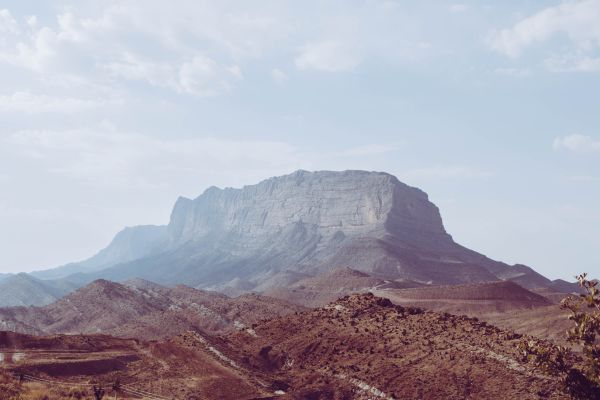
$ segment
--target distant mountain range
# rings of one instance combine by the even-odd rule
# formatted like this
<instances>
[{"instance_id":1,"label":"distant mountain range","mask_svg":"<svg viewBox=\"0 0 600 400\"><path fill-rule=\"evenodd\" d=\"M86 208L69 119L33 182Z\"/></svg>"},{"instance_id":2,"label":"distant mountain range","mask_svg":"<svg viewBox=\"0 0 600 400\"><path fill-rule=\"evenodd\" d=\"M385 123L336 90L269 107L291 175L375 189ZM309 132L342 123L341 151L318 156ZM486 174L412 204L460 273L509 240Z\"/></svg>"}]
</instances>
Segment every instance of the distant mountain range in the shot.
<instances>
[{"instance_id":1,"label":"distant mountain range","mask_svg":"<svg viewBox=\"0 0 600 400\"><path fill-rule=\"evenodd\" d=\"M16 306L45 305L53 302L76 289L80 285L77 283L70 282L68 278L64 278L59 280L42 280L25 273L14 274L0 277L0 306Z\"/></svg>"},{"instance_id":2,"label":"distant mountain range","mask_svg":"<svg viewBox=\"0 0 600 400\"><path fill-rule=\"evenodd\" d=\"M417 284L454 284L508 280L530 289L560 287L562 291L576 291L576 285L562 281L553 282L525 265L509 265L495 261L455 243L445 229L438 209L421 190L406 185L390 174L364 171L320 172L297 171L289 175L273 178L239 189L211 187L195 199L178 198L167 226L139 226L126 229L117 234L109 246L90 259L49 270L32 273L36 284L49 287L39 291L46 294L28 304L44 304L57 294L54 288L80 286L99 278L121 281L139 277L166 285L186 284L198 288L216 290L235 295L250 292L261 292L291 286L302 280L342 267L364 272L376 279L391 282L413 282ZM33 282L12 283L14 292L22 291ZM0 305L8 305L7 300L0 299Z\"/></svg>"}]
</instances>

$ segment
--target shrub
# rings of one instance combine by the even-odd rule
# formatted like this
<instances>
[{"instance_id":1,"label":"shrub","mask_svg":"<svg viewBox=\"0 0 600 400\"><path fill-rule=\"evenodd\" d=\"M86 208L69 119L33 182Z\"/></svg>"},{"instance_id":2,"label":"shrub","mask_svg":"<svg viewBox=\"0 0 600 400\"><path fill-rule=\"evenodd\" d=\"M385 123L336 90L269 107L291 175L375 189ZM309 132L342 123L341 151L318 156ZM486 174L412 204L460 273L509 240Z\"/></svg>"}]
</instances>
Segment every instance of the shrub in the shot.
<instances>
[{"instance_id":1,"label":"shrub","mask_svg":"<svg viewBox=\"0 0 600 400\"><path fill-rule=\"evenodd\" d=\"M566 332L567 340L581 349L581 354L574 353L565 347L531 339L522 341L520 347L525 357L550 374L559 378L564 390L576 399L600 400L600 346L597 339L600 334L600 293L598 289L598 281L587 280L587 274L578 275L577 279L584 292L577 297L569 296L561 302L561 308L570 311L569 319L574 323L574 327Z\"/></svg>"}]
</instances>

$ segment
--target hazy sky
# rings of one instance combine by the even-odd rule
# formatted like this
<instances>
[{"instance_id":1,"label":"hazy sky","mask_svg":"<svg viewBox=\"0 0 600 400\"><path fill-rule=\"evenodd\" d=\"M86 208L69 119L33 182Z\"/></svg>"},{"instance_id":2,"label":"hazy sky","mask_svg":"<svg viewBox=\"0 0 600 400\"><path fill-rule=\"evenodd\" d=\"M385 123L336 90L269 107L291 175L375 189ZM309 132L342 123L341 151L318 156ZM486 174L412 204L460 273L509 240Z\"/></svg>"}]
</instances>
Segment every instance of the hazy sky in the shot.
<instances>
[{"instance_id":1,"label":"hazy sky","mask_svg":"<svg viewBox=\"0 0 600 400\"><path fill-rule=\"evenodd\" d=\"M119 229L132 224L166 224L176 196L197 197L207 186L239 186L298 169L363 169L388 171L409 184L423 188L440 208L448 231L460 243L501 261L528 264L550 277L569 278L582 271L600 274L600 0L576 1L339 1L16 1L0 2L0 272L38 269L86 258L105 246Z\"/></svg>"}]
</instances>

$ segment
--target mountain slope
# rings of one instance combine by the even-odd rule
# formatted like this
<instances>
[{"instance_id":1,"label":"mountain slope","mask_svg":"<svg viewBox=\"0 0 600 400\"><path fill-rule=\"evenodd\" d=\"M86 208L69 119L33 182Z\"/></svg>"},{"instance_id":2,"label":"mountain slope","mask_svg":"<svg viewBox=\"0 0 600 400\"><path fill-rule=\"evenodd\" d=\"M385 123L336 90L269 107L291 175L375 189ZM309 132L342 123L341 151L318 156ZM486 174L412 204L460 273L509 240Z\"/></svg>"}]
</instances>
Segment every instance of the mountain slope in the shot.
<instances>
[{"instance_id":1,"label":"mountain slope","mask_svg":"<svg viewBox=\"0 0 600 400\"><path fill-rule=\"evenodd\" d=\"M162 226L147 225L143 226L129 227L124 229L116 235L109 245L94 256L84 261L77 263L73 263L49 270L37 271L30 273L35 277L42 279L60 279L76 273L91 272L110 267L120 263L130 261L162 251L167 242L166 228Z\"/></svg>"}]
</instances>

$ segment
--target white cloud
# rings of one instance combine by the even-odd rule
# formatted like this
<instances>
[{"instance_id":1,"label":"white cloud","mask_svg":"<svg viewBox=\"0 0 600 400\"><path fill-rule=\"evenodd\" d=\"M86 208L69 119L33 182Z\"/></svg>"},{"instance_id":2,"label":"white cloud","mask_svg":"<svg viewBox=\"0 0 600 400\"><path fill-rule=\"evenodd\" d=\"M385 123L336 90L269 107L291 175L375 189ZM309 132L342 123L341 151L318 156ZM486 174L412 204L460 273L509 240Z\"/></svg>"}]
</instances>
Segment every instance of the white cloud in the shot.
<instances>
[{"instance_id":1,"label":"white cloud","mask_svg":"<svg viewBox=\"0 0 600 400\"><path fill-rule=\"evenodd\" d=\"M501 75L513 77L517 77L521 78L523 77L527 77L531 75L531 70L528 68L519 68L510 67L506 68L496 68L494 71L496 74Z\"/></svg>"},{"instance_id":2,"label":"white cloud","mask_svg":"<svg viewBox=\"0 0 600 400\"><path fill-rule=\"evenodd\" d=\"M517 57L528 47L548 40L558 34L565 34L578 48L589 50L600 45L600 5L600 0L585 0L564 2L559 5L546 8L535 14L523 19L510 28L501 30L493 33L490 39L490 44L493 49L510 57Z\"/></svg>"},{"instance_id":3,"label":"white cloud","mask_svg":"<svg viewBox=\"0 0 600 400\"><path fill-rule=\"evenodd\" d=\"M401 177L408 180L436 180L443 179L441 180L450 179L481 179L493 176L490 172L471 167L463 166L431 166L433 167L420 168L407 171L400 174Z\"/></svg>"},{"instance_id":4,"label":"white cloud","mask_svg":"<svg viewBox=\"0 0 600 400\"><path fill-rule=\"evenodd\" d=\"M553 147L555 150L559 150L563 149L576 152L581 152L600 151L600 139L596 139L589 136L578 134L573 134L562 137L558 137L554 139L553 143Z\"/></svg>"},{"instance_id":5,"label":"white cloud","mask_svg":"<svg viewBox=\"0 0 600 400\"><path fill-rule=\"evenodd\" d=\"M348 157L356 157L373 156L380 155L392 152L398 150L400 146L396 144L369 144L351 148L338 152L334 153L335 156Z\"/></svg>"},{"instance_id":6,"label":"white cloud","mask_svg":"<svg viewBox=\"0 0 600 400\"><path fill-rule=\"evenodd\" d=\"M9 96L0 96L0 113L24 113L28 114L41 113L69 113L87 111L108 103L105 101L101 101L77 98L63 97L57 97L40 94L35 94L28 92L17 92Z\"/></svg>"},{"instance_id":7,"label":"white cloud","mask_svg":"<svg viewBox=\"0 0 600 400\"><path fill-rule=\"evenodd\" d=\"M9 10L5 9L0 9L0 33L11 34L18 34L20 31L17 21L13 17Z\"/></svg>"},{"instance_id":8,"label":"white cloud","mask_svg":"<svg viewBox=\"0 0 600 400\"><path fill-rule=\"evenodd\" d=\"M283 84L289 79L286 73L281 70L277 68L275 68L271 70L271 78L278 84Z\"/></svg>"},{"instance_id":9,"label":"white cloud","mask_svg":"<svg viewBox=\"0 0 600 400\"><path fill-rule=\"evenodd\" d=\"M296 66L302 70L316 70L330 72L346 71L354 69L362 60L362 56L356 47L346 42L339 40L326 40L317 42L309 43L302 47L295 61Z\"/></svg>"},{"instance_id":10,"label":"white cloud","mask_svg":"<svg viewBox=\"0 0 600 400\"><path fill-rule=\"evenodd\" d=\"M236 172L242 174L258 171L286 171L302 165L302 158L298 150L285 142L254 140L229 140L212 137L180 138L160 138L134 133L120 132L108 122L93 129L80 129L59 131L53 130L23 130L10 135L2 147L42 165L42 169L53 174L86 182L111 186L133 185L152 186L169 184L174 176L194 176L199 174L228 173Z\"/></svg>"},{"instance_id":11,"label":"white cloud","mask_svg":"<svg viewBox=\"0 0 600 400\"><path fill-rule=\"evenodd\" d=\"M455 4L451 4L449 7L451 11L457 13L461 13L466 11L470 8L465 4L461 4L457 3Z\"/></svg>"},{"instance_id":12,"label":"white cloud","mask_svg":"<svg viewBox=\"0 0 600 400\"><path fill-rule=\"evenodd\" d=\"M595 72L600 71L600 56L592 56L580 53L578 54L569 54L555 55L548 58L544 61L546 67L551 70L560 72L564 71L571 72Z\"/></svg>"},{"instance_id":13,"label":"white cloud","mask_svg":"<svg viewBox=\"0 0 600 400\"><path fill-rule=\"evenodd\" d=\"M179 71L179 84L180 90L186 93L202 96L211 96L231 90L231 78L242 79L241 69L237 66L226 68L219 66L215 61L208 57L197 55L190 61L183 64Z\"/></svg>"}]
</instances>

